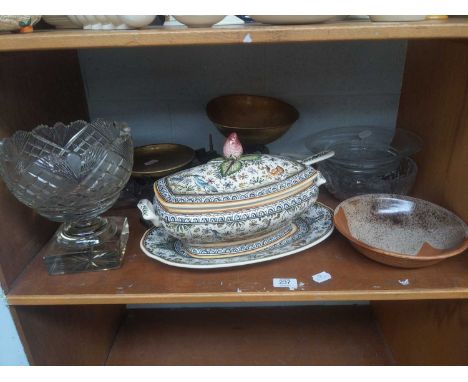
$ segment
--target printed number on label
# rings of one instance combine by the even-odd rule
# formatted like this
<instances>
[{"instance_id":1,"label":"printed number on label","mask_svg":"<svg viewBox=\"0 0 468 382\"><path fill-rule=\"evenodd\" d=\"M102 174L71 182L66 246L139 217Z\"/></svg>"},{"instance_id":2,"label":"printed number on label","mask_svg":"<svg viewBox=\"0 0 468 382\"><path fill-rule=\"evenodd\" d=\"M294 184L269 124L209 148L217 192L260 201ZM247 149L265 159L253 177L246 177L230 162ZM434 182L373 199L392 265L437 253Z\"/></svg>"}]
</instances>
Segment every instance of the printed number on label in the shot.
<instances>
[{"instance_id":1,"label":"printed number on label","mask_svg":"<svg viewBox=\"0 0 468 382\"><path fill-rule=\"evenodd\" d=\"M273 281L273 286L279 288L288 288L291 290L296 290L298 286L297 279L293 278L274 278Z\"/></svg>"}]
</instances>

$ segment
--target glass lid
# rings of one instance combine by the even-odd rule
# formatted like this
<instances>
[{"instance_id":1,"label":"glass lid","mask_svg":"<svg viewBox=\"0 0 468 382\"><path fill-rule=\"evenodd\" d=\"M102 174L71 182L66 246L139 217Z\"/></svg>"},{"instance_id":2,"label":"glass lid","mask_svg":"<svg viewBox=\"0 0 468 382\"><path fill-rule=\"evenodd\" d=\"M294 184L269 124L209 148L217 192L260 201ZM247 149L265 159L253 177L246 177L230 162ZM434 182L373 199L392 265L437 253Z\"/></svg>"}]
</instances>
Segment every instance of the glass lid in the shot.
<instances>
[{"instance_id":1,"label":"glass lid","mask_svg":"<svg viewBox=\"0 0 468 382\"><path fill-rule=\"evenodd\" d=\"M313 153L325 150L330 150L332 146L338 147L338 150L345 150L346 145L356 148L359 147L365 147L369 149L375 148L372 158L377 160L379 151L382 155L382 161L388 159L388 155L394 156L405 157L410 156L421 150L422 146L421 138L411 131L399 128L395 129L386 127L374 126L350 126L323 130L311 135L305 139L305 146ZM341 154L335 153L333 160L339 160ZM363 154L363 159L370 159L367 154ZM354 159L359 160L359 158Z\"/></svg>"}]
</instances>

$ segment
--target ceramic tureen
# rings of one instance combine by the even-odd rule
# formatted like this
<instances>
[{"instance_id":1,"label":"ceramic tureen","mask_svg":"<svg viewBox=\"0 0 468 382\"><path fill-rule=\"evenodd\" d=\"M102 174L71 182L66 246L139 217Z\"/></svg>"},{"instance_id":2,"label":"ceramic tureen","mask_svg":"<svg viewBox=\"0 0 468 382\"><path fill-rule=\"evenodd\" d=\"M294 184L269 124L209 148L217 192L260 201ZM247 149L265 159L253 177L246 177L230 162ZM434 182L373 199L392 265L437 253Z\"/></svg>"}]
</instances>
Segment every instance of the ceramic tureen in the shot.
<instances>
[{"instance_id":1,"label":"ceramic tureen","mask_svg":"<svg viewBox=\"0 0 468 382\"><path fill-rule=\"evenodd\" d=\"M319 191L318 187L325 182L320 173L309 165L319 160L317 154L302 161L296 161L277 156L262 154L254 154L242 155L242 147L235 132L227 138L224 148L224 158L215 159L203 165L179 172L158 180L154 184L155 197L153 205L147 200L141 200L138 205L144 218L151 221L156 226L163 226L167 233L189 245L202 246L217 243L247 242L251 238L275 236L316 201ZM330 156L319 155L320 160Z\"/></svg>"}]
</instances>

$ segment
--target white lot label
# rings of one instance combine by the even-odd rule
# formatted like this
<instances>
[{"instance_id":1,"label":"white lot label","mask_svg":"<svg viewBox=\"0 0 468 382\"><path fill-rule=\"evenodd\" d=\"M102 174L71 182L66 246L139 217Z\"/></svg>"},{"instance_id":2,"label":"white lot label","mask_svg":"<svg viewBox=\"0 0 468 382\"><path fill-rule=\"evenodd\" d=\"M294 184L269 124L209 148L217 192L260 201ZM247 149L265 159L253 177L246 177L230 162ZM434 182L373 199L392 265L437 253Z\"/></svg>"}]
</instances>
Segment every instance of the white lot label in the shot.
<instances>
[{"instance_id":1,"label":"white lot label","mask_svg":"<svg viewBox=\"0 0 468 382\"><path fill-rule=\"evenodd\" d=\"M324 271L323 272L313 275L312 278L315 282L320 283L324 282L331 279L332 278L330 274Z\"/></svg>"},{"instance_id":2,"label":"white lot label","mask_svg":"<svg viewBox=\"0 0 468 382\"><path fill-rule=\"evenodd\" d=\"M149 166L155 164L159 162L159 160L155 159L148 161L144 163L145 166Z\"/></svg>"},{"instance_id":3,"label":"white lot label","mask_svg":"<svg viewBox=\"0 0 468 382\"><path fill-rule=\"evenodd\" d=\"M273 281L273 287L282 288L287 288L291 290L294 290L298 288L298 286L297 279L293 278L274 278Z\"/></svg>"}]
</instances>

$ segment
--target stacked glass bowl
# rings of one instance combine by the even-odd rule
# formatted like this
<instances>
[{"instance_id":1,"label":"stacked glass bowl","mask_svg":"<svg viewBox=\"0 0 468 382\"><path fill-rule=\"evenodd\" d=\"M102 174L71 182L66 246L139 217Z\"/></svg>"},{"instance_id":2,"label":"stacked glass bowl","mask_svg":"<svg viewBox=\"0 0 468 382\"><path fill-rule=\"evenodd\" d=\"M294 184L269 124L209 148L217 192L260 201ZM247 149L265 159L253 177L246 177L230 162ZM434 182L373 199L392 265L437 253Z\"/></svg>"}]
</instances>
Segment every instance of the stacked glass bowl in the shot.
<instances>
[{"instance_id":1,"label":"stacked glass bowl","mask_svg":"<svg viewBox=\"0 0 468 382\"><path fill-rule=\"evenodd\" d=\"M366 126L353 126L324 130L308 137L306 141L306 147L313 153L329 150L335 151L335 156L318 164L319 169L327 180L326 186L329 192L338 199L343 200L353 196L372 193L409 194L416 178L417 170L417 164L409 157L421 149L422 145L421 139L415 134L403 129L394 129Z\"/></svg>"}]
</instances>

